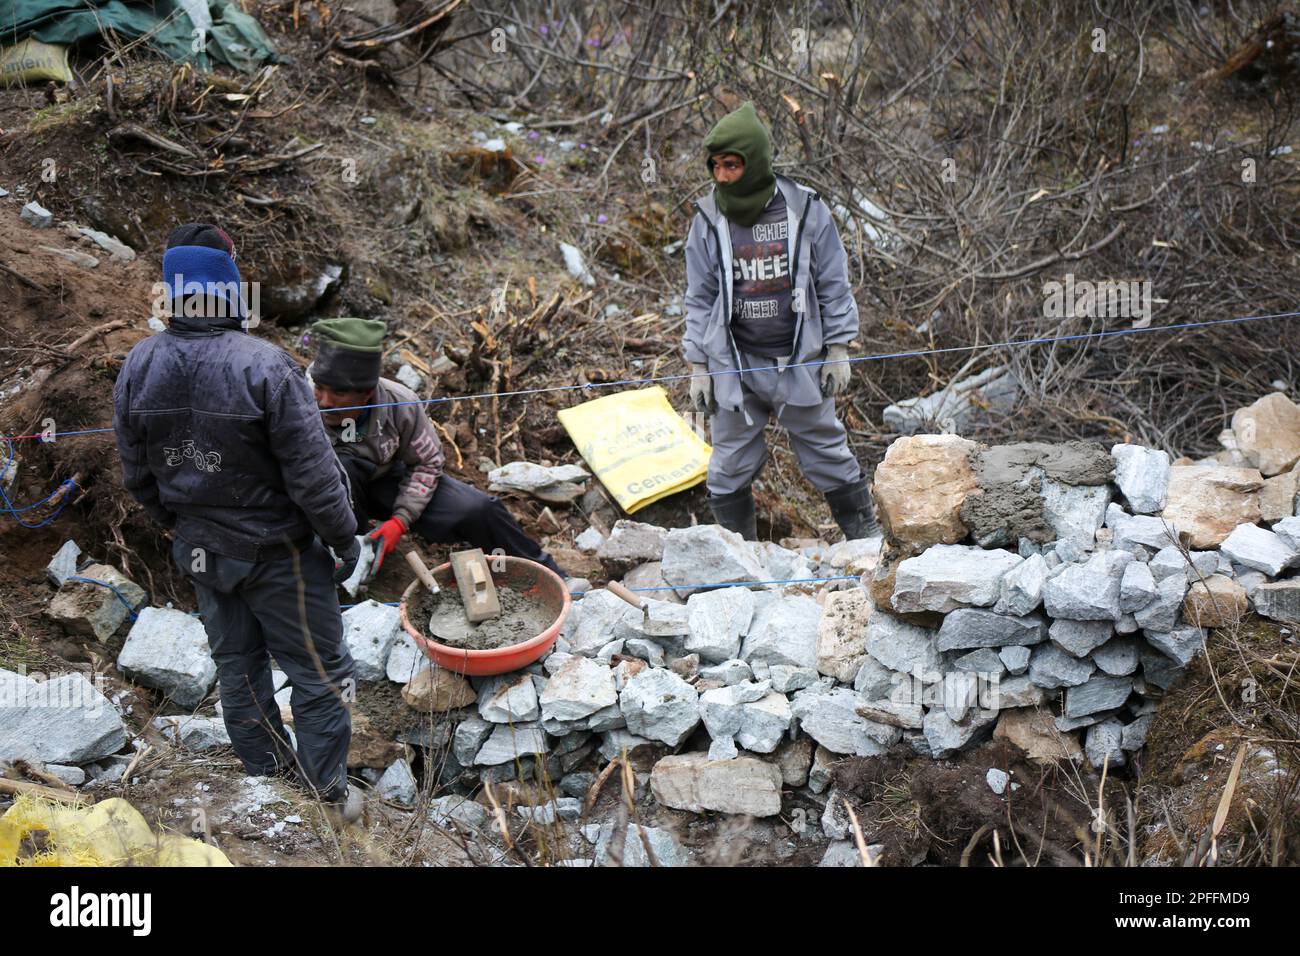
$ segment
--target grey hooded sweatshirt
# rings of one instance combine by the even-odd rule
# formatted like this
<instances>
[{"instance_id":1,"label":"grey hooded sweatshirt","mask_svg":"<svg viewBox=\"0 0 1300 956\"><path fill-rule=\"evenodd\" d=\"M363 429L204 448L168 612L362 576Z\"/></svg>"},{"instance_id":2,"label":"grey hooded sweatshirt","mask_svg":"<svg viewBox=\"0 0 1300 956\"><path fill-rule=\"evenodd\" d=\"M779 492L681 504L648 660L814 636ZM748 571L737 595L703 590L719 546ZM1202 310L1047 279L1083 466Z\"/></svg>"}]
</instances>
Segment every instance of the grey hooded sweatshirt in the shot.
<instances>
[{"instance_id":1,"label":"grey hooded sweatshirt","mask_svg":"<svg viewBox=\"0 0 1300 956\"><path fill-rule=\"evenodd\" d=\"M858 309L849 284L847 256L829 209L814 191L780 175L776 184L786 202L792 266L792 292L795 315L794 354L786 360L772 360L769 365L779 365L777 393L771 399L778 405L808 406L824 401L819 382L821 366L789 368L786 366L823 360L827 345L847 345L859 332ZM698 202L685 247L687 271L685 357L689 363L706 365L711 373L736 372L742 365L731 331L732 294L731 243L729 229L710 192ZM740 374L713 374L714 395L719 407L740 411L741 401Z\"/></svg>"}]
</instances>

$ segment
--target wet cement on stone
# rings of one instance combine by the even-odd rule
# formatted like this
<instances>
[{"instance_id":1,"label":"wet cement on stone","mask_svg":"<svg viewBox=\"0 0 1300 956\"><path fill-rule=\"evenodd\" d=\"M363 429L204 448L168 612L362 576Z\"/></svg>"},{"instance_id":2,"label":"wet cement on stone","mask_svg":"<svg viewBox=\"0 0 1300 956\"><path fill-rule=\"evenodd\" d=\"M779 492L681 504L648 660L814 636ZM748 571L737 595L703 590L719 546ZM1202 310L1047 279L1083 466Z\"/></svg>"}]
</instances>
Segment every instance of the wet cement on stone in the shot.
<instances>
[{"instance_id":1,"label":"wet cement on stone","mask_svg":"<svg viewBox=\"0 0 1300 956\"><path fill-rule=\"evenodd\" d=\"M451 647L473 649L496 649L524 642L546 630L554 621L554 617L545 607L512 588L498 585L497 592L501 607L501 615L475 625L465 619L464 608L458 588L443 589L436 594L421 590L412 619L426 625L421 629L432 640Z\"/></svg>"},{"instance_id":2,"label":"wet cement on stone","mask_svg":"<svg viewBox=\"0 0 1300 956\"><path fill-rule=\"evenodd\" d=\"M1042 478L1077 486L1102 486L1113 478L1114 461L1104 447L1094 442L1073 441L1060 445L1029 442L981 448L972 461L979 491L968 496L962 506L961 516L976 543L985 548L1013 545L1022 537L1041 544L1053 541L1057 536L1044 513Z\"/></svg>"}]
</instances>

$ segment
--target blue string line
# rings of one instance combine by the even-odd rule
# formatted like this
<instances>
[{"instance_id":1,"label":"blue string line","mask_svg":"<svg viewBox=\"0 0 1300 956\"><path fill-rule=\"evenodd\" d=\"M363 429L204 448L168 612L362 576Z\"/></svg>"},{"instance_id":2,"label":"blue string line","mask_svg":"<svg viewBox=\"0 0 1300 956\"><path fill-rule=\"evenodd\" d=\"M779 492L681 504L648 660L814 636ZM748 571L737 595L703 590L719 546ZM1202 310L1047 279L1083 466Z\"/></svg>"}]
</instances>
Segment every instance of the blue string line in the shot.
<instances>
[{"instance_id":1,"label":"blue string line","mask_svg":"<svg viewBox=\"0 0 1300 956\"><path fill-rule=\"evenodd\" d=\"M41 501L16 509L3 489L3 478L14 459L12 441L4 440L7 456L4 466L0 468L0 498L3 502L4 510L8 513L25 528L34 530L46 526L58 518L71 496L67 491L77 486L72 479L67 479L58 486L55 491ZM61 493L65 493L53 513L38 523L30 524L21 519L20 514L30 511L45 504Z\"/></svg>"},{"instance_id":2,"label":"blue string line","mask_svg":"<svg viewBox=\"0 0 1300 956\"><path fill-rule=\"evenodd\" d=\"M675 591L683 589L701 589L706 588L714 590L735 587L749 587L778 584L783 585L795 583L817 583L847 580L858 581L861 575L840 575L828 577L736 582L726 584L706 583L683 584L664 586L629 588L628 590L635 592ZM587 591L572 593L572 597L582 597L593 592Z\"/></svg>"},{"instance_id":3,"label":"blue string line","mask_svg":"<svg viewBox=\"0 0 1300 956\"><path fill-rule=\"evenodd\" d=\"M133 621L137 620L138 616L134 610L132 605L116 586L110 583L97 579L79 576L69 576L64 580L71 581L95 584L109 589L113 592L126 608L131 620Z\"/></svg>"},{"instance_id":4,"label":"blue string line","mask_svg":"<svg viewBox=\"0 0 1300 956\"><path fill-rule=\"evenodd\" d=\"M780 579L761 581L737 582L726 584L704 583L684 584L665 586L628 588L633 592L652 592L685 589L701 589L706 588L716 590L734 587L751 587L763 585L806 583L818 583L847 580L858 581L861 575L839 575L827 577L814 578ZM581 598L600 589L571 593L572 598ZM340 608L344 610L359 606L359 604L341 604ZM389 606L400 606L400 602L377 602Z\"/></svg>"},{"instance_id":5,"label":"blue string line","mask_svg":"<svg viewBox=\"0 0 1300 956\"><path fill-rule=\"evenodd\" d=\"M1299 311L1135 328L1119 329L980 344L874 354L833 361L825 359L800 363L787 364L784 368L815 368L830 364L853 364L910 357L917 357L1107 338L1148 333L1196 329L1300 316ZM322 409L321 414L379 408L437 404L454 402L527 396L568 391L589 391L593 389L645 385L690 379L694 373L687 373L595 383L551 386L491 393L485 393ZM783 366L771 365L742 369L725 369L704 373L711 377L749 372L779 370ZM99 428L55 433L41 436L49 439L112 432L112 427ZM0 435L0 441L13 441Z\"/></svg>"}]
</instances>

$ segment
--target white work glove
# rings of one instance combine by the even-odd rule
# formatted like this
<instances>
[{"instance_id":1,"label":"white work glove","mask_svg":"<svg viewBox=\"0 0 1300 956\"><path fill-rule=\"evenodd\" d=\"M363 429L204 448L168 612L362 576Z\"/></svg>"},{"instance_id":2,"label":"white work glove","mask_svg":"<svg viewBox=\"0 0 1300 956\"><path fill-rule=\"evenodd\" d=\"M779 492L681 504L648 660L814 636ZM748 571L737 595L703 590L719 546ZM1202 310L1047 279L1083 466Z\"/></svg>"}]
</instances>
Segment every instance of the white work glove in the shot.
<instances>
[{"instance_id":1,"label":"white work glove","mask_svg":"<svg viewBox=\"0 0 1300 956\"><path fill-rule=\"evenodd\" d=\"M710 415L716 410L713 395L713 382L706 365L691 363L691 370L692 375L689 385L690 398L692 407L699 413Z\"/></svg>"},{"instance_id":2,"label":"white work glove","mask_svg":"<svg viewBox=\"0 0 1300 956\"><path fill-rule=\"evenodd\" d=\"M851 375L851 366L847 363L848 355L847 347L843 345L832 345L827 348L823 361L827 364L820 366L820 380L821 390L824 397L838 396L847 388Z\"/></svg>"}]
</instances>

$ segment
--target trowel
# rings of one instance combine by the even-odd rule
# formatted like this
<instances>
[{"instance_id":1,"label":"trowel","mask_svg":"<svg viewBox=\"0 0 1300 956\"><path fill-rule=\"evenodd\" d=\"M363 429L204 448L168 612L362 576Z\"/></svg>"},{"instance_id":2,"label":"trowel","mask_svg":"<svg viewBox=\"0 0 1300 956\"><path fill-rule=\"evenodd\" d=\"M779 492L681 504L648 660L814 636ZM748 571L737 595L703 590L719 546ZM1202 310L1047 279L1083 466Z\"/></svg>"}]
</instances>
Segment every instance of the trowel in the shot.
<instances>
[{"instance_id":1,"label":"trowel","mask_svg":"<svg viewBox=\"0 0 1300 956\"><path fill-rule=\"evenodd\" d=\"M683 606L660 600L641 598L618 581L610 581L605 585L606 589L629 604L640 609L642 613L641 632L648 637L659 637L687 634L690 628L684 627Z\"/></svg>"},{"instance_id":2,"label":"trowel","mask_svg":"<svg viewBox=\"0 0 1300 956\"><path fill-rule=\"evenodd\" d=\"M435 609L428 623L428 633L437 641L453 645L465 641L473 632L476 626L464 619L463 615L458 613L453 615L448 607L444 614ZM406 553L407 562L415 572L417 577L432 594L438 595L442 590L436 580L423 561L418 552L413 550Z\"/></svg>"},{"instance_id":3,"label":"trowel","mask_svg":"<svg viewBox=\"0 0 1300 956\"><path fill-rule=\"evenodd\" d=\"M606 585L606 589L629 604L643 611L643 627L651 622L651 608L649 602L639 597L619 582L610 580Z\"/></svg>"}]
</instances>

